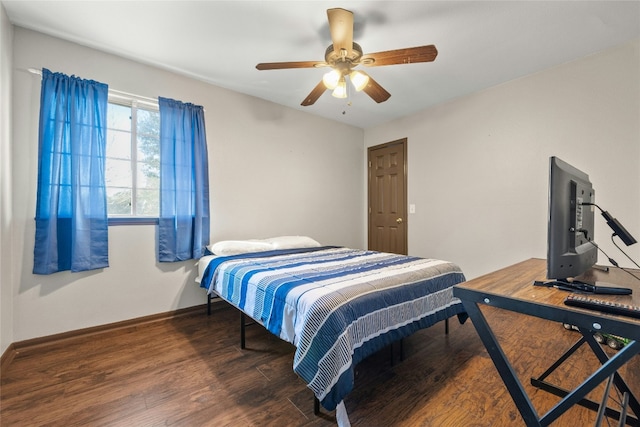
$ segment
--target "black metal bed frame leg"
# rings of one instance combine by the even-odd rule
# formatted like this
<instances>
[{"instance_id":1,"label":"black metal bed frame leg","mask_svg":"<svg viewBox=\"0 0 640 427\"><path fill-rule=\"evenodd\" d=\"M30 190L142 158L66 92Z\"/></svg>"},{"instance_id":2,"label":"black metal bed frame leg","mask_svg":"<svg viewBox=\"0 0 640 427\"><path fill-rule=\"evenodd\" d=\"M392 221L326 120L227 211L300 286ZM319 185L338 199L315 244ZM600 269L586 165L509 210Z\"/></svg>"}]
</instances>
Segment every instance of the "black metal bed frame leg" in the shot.
<instances>
[{"instance_id":1,"label":"black metal bed frame leg","mask_svg":"<svg viewBox=\"0 0 640 427\"><path fill-rule=\"evenodd\" d=\"M395 341L391 343L390 348L390 362L391 366L395 366L396 363L395 358L395 352L396 344L397 342L400 348L399 353L400 351L400 362L404 361L404 339L400 339L397 341Z\"/></svg>"},{"instance_id":2,"label":"black metal bed frame leg","mask_svg":"<svg viewBox=\"0 0 640 427\"><path fill-rule=\"evenodd\" d=\"M241 349L245 349L245 334L246 328L245 317L245 313L241 311L240 310L241 330L240 339L240 343Z\"/></svg>"},{"instance_id":3,"label":"black metal bed frame leg","mask_svg":"<svg viewBox=\"0 0 640 427\"><path fill-rule=\"evenodd\" d=\"M313 407L314 415L320 414L320 403L318 398L314 394L314 405ZM394 355L395 342L390 345L391 366L395 366L395 353ZM400 350L400 361L404 361L404 340L400 338L399 342ZM242 348L244 348L244 318L242 322L241 334ZM449 335L449 318L445 318L445 334ZM241 315L244 316L244 313L241 312Z\"/></svg>"},{"instance_id":4,"label":"black metal bed frame leg","mask_svg":"<svg viewBox=\"0 0 640 427\"><path fill-rule=\"evenodd\" d=\"M212 298L211 294L208 294L207 297L207 315L211 315L212 303Z\"/></svg>"}]
</instances>

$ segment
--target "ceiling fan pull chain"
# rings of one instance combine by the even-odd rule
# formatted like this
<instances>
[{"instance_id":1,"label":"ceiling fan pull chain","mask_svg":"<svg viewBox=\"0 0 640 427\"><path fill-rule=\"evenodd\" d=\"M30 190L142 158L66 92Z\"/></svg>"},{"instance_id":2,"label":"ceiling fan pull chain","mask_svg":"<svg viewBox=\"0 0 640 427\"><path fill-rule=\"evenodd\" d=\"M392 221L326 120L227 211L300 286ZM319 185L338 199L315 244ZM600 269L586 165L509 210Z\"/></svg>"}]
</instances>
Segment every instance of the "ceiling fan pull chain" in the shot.
<instances>
[{"instance_id":1,"label":"ceiling fan pull chain","mask_svg":"<svg viewBox=\"0 0 640 427\"><path fill-rule=\"evenodd\" d=\"M345 101L345 107L342 112L343 115L346 115L346 112L349 106L350 107L352 105L351 96L352 90L351 85L347 85L347 97Z\"/></svg>"}]
</instances>

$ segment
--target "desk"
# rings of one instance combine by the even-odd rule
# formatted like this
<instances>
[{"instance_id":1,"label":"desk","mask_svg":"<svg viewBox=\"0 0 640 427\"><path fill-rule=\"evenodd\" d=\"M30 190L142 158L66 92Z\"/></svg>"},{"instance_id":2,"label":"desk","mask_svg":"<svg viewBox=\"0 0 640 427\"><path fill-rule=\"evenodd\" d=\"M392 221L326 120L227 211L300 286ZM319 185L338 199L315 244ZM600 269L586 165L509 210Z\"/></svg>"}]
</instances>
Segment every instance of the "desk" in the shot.
<instances>
[{"instance_id":1,"label":"desk","mask_svg":"<svg viewBox=\"0 0 640 427\"><path fill-rule=\"evenodd\" d=\"M640 353L640 319L606 314L595 311L566 306L562 303L569 293L552 288L533 286L533 280L546 280L546 261L541 259L531 259L455 286L452 294L461 299L480 337L527 426L548 426L573 405L589 402L584 396L614 374L614 385L623 393L629 393L629 408L635 416L627 415L627 425L639 425L640 404L617 371L635 355ZM581 340L574 347L587 343L602 365L573 391L564 392L562 400L540 418L510 363L504 353L480 308L482 304L576 326L582 335ZM593 295L599 299L617 301L640 306L640 282L621 270L612 268L609 272L591 270L583 280L598 280L633 289L632 296ZM628 338L632 341L610 358L592 335L596 329ZM620 417L620 412L607 408L607 415Z\"/></svg>"}]
</instances>

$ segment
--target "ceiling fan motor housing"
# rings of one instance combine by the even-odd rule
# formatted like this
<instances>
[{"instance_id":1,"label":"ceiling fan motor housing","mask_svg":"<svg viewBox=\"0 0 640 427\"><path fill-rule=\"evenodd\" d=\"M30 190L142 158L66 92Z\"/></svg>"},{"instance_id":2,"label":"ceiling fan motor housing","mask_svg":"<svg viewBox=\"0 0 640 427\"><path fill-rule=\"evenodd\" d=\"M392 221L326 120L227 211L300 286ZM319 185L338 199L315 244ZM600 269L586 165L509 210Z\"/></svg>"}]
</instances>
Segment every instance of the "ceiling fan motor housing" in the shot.
<instances>
[{"instance_id":1,"label":"ceiling fan motor housing","mask_svg":"<svg viewBox=\"0 0 640 427\"><path fill-rule=\"evenodd\" d=\"M326 63L335 68L342 70L349 70L354 66L358 65L363 54L361 46L353 41L351 51L349 52L343 49L338 52L334 51L334 45L332 44L326 49L325 58Z\"/></svg>"}]
</instances>

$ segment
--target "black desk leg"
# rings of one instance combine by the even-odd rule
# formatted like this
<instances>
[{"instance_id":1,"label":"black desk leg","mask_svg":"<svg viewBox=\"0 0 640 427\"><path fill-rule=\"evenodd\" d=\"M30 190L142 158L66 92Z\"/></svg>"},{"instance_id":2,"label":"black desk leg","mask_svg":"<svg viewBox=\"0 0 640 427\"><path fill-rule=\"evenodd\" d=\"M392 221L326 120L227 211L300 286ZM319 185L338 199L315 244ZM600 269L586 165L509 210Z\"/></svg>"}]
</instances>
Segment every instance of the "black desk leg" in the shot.
<instances>
[{"instance_id":1,"label":"black desk leg","mask_svg":"<svg viewBox=\"0 0 640 427\"><path fill-rule=\"evenodd\" d=\"M640 425L637 421L640 416L640 404L621 376L615 371L613 382L622 395L627 394L629 399L628 404L636 416L635 419L635 425ZM593 352L598 358L601 364L604 365L611 360L621 357L620 350L610 359L601 346L601 344L596 341L591 332L580 328L580 331L591 348ZM626 345L630 348L639 346L639 342L633 342ZM623 364L628 360L633 357L634 353L632 351L629 356L625 356L624 359ZM634 417L630 417L632 421L634 421ZM637 349L636 354L639 352Z\"/></svg>"},{"instance_id":2,"label":"black desk leg","mask_svg":"<svg viewBox=\"0 0 640 427\"><path fill-rule=\"evenodd\" d=\"M518 409L528 427L547 425L541 423L536 411L511 365L490 328L478 305L474 302L462 301L465 309L470 317L475 328L490 356Z\"/></svg>"},{"instance_id":3,"label":"black desk leg","mask_svg":"<svg viewBox=\"0 0 640 427\"><path fill-rule=\"evenodd\" d=\"M633 341L620 350L616 355L609 359L595 372L590 376L580 385L572 391L547 413L543 418L551 423L569 408L583 399L587 394L610 376L614 374L614 384L618 387L624 383L616 372L621 367L635 355L640 352L640 342ZM603 352L593 337L583 334L586 340L597 353Z\"/></svg>"},{"instance_id":4,"label":"black desk leg","mask_svg":"<svg viewBox=\"0 0 640 427\"><path fill-rule=\"evenodd\" d=\"M573 346L562 355L542 374L536 378L531 378L531 385L535 387L563 398L568 395L570 391L546 381L546 378L554 372L558 368L583 345L587 342L583 336ZM584 398L577 403L577 404L594 411L598 411L600 403ZM607 416L614 418L615 414L608 407L605 412Z\"/></svg>"},{"instance_id":5,"label":"black desk leg","mask_svg":"<svg viewBox=\"0 0 640 427\"><path fill-rule=\"evenodd\" d=\"M592 351L597 357L602 365L605 365L610 359L601 347L601 344L596 341L591 331L581 329L582 337L554 363L550 367L550 368L537 378L532 378L531 383L534 387L539 388L563 398L570 394L570 391L561 388L546 381L546 378L552 373L572 355L582 345L586 343L590 346ZM612 375L613 377L613 382L622 395L626 394L629 400L628 405L637 417L640 412L640 406L637 400L625 382L619 374L614 371ZM619 420L623 418L622 413L610 407L601 408L599 403L593 401L583 397L575 403L597 412L602 409L607 417ZM630 425L638 425L638 418L629 416L627 422ZM621 360L614 363L618 364L624 364L630 357L625 355ZM558 409L556 413L560 413L561 409ZM600 378L605 377L601 373Z\"/></svg>"}]
</instances>

